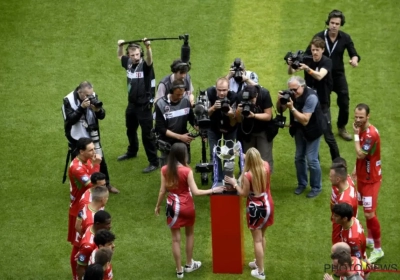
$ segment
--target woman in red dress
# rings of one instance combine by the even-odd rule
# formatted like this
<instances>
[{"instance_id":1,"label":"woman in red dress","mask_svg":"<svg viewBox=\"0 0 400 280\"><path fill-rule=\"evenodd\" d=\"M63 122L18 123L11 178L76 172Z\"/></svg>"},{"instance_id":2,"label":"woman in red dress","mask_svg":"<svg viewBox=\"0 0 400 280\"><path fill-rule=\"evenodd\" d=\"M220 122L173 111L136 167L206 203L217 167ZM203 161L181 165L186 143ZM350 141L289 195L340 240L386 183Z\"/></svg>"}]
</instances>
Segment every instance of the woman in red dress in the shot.
<instances>
[{"instance_id":1,"label":"woman in red dress","mask_svg":"<svg viewBox=\"0 0 400 280\"><path fill-rule=\"evenodd\" d=\"M198 189L194 179L193 173L191 169L187 164L187 146L183 143L174 143L171 148L166 165L161 168L161 184L157 203L155 209L155 214L158 216L160 212L160 205L167 192L167 202L166 206L167 224L170 228L172 236L172 250L176 265L177 278L183 278L184 272L191 272L201 267L201 262L192 260L194 240L194 231L195 215L194 204L192 194L197 195L209 195L215 193L222 193L225 187L216 187L211 189L205 190ZM185 227L186 243L186 263L185 267L181 267L180 240L180 228Z\"/></svg>"},{"instance_id":2,"label":"woman in red dress","mask_svg":"<svg viewBox=\"0 0 400 280\"><path fill-rule=\"evenodd\" d=\"M244 174L241 179L241 187L238 186L235 179L230 177L225 176L225 181L235 187L239 195L247 197L247 205L246 209L247 215L247 223L252 235L254 246L255 260L249 263L250 268L252 268L251 275L258 279L265 279L264 268L265 234L267 227L273 224L273 217L274 209L272 197L270 191L270 170L268 162L264 162L261 157L259 151L255 148L251 148L246 152L245 159Z\"/></svg>"}]
</instances>

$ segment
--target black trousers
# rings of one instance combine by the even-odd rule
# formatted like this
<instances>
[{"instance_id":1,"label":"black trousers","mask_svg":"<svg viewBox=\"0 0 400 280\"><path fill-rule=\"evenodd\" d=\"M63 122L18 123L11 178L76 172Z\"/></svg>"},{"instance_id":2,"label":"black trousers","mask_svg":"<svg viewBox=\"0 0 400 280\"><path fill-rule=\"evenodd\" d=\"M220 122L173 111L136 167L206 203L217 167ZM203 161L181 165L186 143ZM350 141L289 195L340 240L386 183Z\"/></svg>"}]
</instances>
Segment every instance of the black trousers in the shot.
<instances>
[{"instance_id":1,"label":"black trousers","mask_svg":"<svg viewBox=\"0 0 400 280\"><path fill-rule=\"evenodd\" d=\"M103 151L103 155L102 160L100 164L100 172L104 174L105 174L106 178L106 184L108 185L110 180L109 179L109 174L106 161L104 155L104 149ZM76 144L73 144L69 143L71 150L71 162L79 153L79 152L75 145Z\"/></svg>"},{"instance_id":2,"label":"black trousers","mask_svg":"<svg viewBox=\"0 0 400 280\"><path fill-rule=\"evenodd\" d=\"M153 127L153 117L151 109L146 106L138 106L132 103L129 103L126 110L126 120L127 136L129 141L129 145L127 150L127 154L135 156L137 155L139 148L139 143L138 139L137 130L140 124L142 132L142 143L144 147L148 160L151 165L158 166L157 152L154 140L151 131Z\"/></svg>"},{"instance_id":3,"label":"black trousers","mask_svg":"<svg viewBox=\"0 0 400 280\"><path fill-rule=\"evenodd\" d=\"M336 158L340 156L339 149L334 136L333 131L332 133L331 117L329 105L325 104L321 104L321 106L323 113L327 119L328 121L328 127L326 131L324 133L324 138L329 147L332 161Z\"/></svg>"},{"instance_id":4,"label":"black trousers","mask_svg":"<svg viewBox=\"0 0 400 280\"><path fill-rule=\"evenodd\" d=\"M344 72L333 72L332 79L333 77L333 90L337 95L337 104L339 108L337 123L337 127L340 128L344 127L348 124L349 116L349 101L350 101L347 81Z\"/></svg>"}]
</instances>

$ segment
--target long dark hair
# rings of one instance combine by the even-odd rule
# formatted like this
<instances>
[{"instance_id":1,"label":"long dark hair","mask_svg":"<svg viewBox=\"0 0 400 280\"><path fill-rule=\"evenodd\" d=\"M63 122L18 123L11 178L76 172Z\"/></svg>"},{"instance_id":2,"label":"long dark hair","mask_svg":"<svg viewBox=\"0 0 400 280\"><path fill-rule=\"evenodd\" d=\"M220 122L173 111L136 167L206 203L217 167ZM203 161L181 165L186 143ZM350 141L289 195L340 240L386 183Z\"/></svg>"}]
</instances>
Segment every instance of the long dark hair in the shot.
<instances>
[{"instance_id":1,"label":"long dark hair","mask_svg":"<svg viewBox=\"0 0 400 280\"><path fill-rule=\"evenodd\" d=\"M176 143L172 145L171 150L169 154L167 162L166 181L166 189L170 189L177 188L179 179L178 174L178 169L177 167L179 163L183 165L184 166L186 166L187 158L187 148L185 144L183 143Z\"/></svg>"}]
</instances>

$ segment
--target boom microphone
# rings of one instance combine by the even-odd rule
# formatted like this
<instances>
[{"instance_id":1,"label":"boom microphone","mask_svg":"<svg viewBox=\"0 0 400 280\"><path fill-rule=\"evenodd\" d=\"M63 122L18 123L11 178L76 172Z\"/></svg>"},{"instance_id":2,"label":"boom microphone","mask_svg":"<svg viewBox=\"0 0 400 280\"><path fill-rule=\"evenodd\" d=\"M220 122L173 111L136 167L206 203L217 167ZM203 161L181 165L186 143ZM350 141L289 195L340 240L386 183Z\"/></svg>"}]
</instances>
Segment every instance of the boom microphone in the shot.
<instances>
[{"instance_id":1,"label":"boom microphone","mask_svg":"<svg viewBox=\"0 0 400 280\"><path fill-rule=\"evenodd\" d=\"M182 62L187 63L189 63L190 59L190 47L188 42L189 36L190 35L186 34L183 36L179 36L180 39L184 39L184 42L181 48L181 58Z\"/></svg>"}]
</instances>

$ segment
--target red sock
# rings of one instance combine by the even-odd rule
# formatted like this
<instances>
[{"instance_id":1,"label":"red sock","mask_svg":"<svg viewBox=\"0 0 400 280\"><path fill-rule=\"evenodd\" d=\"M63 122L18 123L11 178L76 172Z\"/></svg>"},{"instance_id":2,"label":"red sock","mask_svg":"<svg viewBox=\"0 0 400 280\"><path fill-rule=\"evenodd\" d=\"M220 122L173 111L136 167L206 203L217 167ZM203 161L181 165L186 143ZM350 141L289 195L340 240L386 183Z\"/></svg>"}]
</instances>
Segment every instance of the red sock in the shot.
<instances>
[{"instance_id":1,"label":"red sock","mask_svg":"<svg viewBox=\"0 0 400 280\"><path fill-rule=\"evenodd\" d=\"M79 251L79 247L73 246L71 253L70 260L71 270L72 268L73 279L77 279L77 270L76 272L77 266L77 262L75 257L76 255Z\"/></svg>"},{"instance_id":2,"label":"red sock","mask_svg":"<svg viewBox=\"0 0 400 280\"><path fill-rule=\"evenodd\" d=\"M374 240L374 248L381 248L381 237L380 224L376 216L372 217L374 218L368 219L367 220L367 228L371 230L372 236Z\"/></svg>"}]
</instances>

